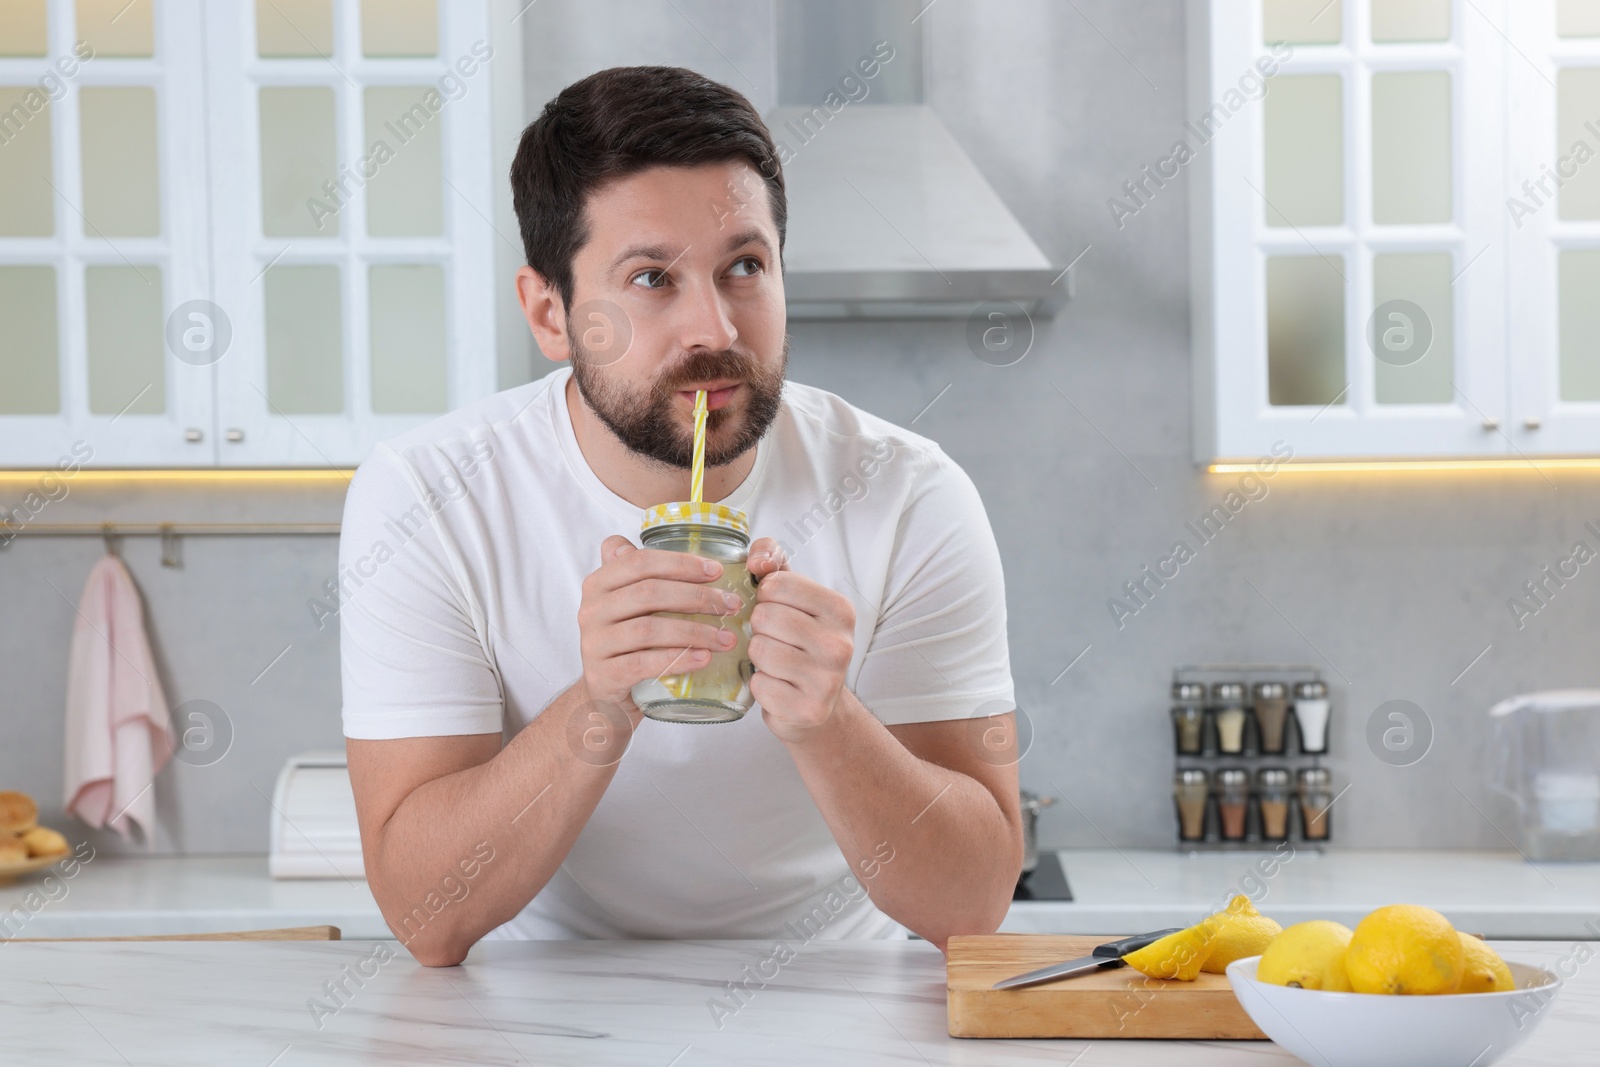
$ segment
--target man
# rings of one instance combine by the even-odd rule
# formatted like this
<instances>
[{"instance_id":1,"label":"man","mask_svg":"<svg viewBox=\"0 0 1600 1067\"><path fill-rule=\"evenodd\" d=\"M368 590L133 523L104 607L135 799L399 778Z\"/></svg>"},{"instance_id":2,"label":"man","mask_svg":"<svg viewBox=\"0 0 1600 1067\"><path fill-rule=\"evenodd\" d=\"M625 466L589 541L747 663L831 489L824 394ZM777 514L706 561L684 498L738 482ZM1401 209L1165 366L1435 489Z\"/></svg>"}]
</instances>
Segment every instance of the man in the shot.
<instances>
[{"instance_id":1,"label":"man","mask_svg":"<svg viewBox=\"0 0 1600 1067\"><path fill-rule=\"evenodd\" d=\"M350 485L341 548L344 723L369 883L390 927L422 964L456 965L482 937L899 937L906 927L942 948L951 934L992 932L1004 917L1023 856L1003 585L994 538L971 480L933 444L817 389L784 382L787 353L781 259L787 205L771 135L744 96L684 69L643 66L602 71L564 89L525 131L510 175L528 264L516 278L521 306L543 353L572 367L477 403L377 448ZM759 580L750 621L755 711L728 725L684 725L645 720L629 696L632 685L724 649L717 628L653 614L729 612L698 557L634 545L645 507L688 498L694 391L709 390L704 498L746 511L754 533L750 569Z\"/></svg>"}]
</instances>

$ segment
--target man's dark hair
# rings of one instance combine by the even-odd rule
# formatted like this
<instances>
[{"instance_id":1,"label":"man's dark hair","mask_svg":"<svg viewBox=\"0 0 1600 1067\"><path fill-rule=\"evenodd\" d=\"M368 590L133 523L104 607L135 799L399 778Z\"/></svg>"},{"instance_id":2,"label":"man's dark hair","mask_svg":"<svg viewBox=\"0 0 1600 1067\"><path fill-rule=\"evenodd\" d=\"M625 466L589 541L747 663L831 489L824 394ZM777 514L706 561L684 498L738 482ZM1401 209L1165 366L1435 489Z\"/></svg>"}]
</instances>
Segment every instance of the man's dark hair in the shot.
<instances>
[{"instance_id":1,"label":"man's dark hair","mask_svg":"<svg viewBox=\"0 0 1600 1067\"><path fill-rule=\"evenodd\" d=\"M687 69L663 66L614 67L588 76L564 88L524 130L510 173L515 206L528 265L556 287L570 312L573 289L572 260L590 237L583 213L587 197L605 183L656 166L692 166L736 160L746 160L765 181L781 253L786 227L786 196L778 152L760 115L741 93Z\"/></svg>"}]
</instances>

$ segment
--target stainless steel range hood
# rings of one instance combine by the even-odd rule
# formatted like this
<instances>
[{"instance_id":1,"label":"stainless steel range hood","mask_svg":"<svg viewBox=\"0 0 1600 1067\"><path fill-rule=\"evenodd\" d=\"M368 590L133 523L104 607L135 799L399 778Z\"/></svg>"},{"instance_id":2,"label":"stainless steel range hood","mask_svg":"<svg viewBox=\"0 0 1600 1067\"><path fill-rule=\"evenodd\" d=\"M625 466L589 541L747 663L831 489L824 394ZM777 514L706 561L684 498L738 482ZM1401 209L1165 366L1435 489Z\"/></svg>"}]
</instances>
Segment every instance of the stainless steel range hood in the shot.
<instances>
[{"instance_id":1,"label":"stainless steel range hood","mask_svg":"<svg viewBox=\"0 0 1600 1067\"><path fill-rule=\"evenodd\" d=\"M1070 297L1071 277L1049 261L934 112L922 102L921 29L912 20L918 5L854 0L779 0L779 102L765 118L783 158L789 208L784 277L790 317L800 319L906 318L965 318L983 302L1012 301L1034 316L1048 316ZM873 78L864 78L856 65L884 40L895 52Z\"/></svg>"}]
</instances>

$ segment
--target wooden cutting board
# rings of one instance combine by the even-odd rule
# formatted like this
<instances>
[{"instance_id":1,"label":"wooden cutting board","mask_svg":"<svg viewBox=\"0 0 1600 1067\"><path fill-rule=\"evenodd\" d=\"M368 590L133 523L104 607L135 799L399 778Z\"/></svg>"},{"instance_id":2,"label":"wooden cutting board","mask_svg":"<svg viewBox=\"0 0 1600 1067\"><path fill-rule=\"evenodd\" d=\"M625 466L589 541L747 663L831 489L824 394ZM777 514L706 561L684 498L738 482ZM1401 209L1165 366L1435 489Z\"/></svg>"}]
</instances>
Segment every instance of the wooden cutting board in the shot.
<instances>
[{"instance_id":1,"label":"wooden cutting board","mask_svg":"<svg viewBox=\"0 0 1600 1067\"><path fill-rule=\"evenodd\" d=\"M1203 973L1193 982L1153 980L1126 966L1016 989L992 990L993 983L1024 972L1090 954L1096 945L1119 939L1115 936L999 934L953 936L947 944L947 991L948 1031L951 1037L986 1038L1094 1038L1266 1039L1238 1002L1225 975Z\"/></svg>"}]
</instances>

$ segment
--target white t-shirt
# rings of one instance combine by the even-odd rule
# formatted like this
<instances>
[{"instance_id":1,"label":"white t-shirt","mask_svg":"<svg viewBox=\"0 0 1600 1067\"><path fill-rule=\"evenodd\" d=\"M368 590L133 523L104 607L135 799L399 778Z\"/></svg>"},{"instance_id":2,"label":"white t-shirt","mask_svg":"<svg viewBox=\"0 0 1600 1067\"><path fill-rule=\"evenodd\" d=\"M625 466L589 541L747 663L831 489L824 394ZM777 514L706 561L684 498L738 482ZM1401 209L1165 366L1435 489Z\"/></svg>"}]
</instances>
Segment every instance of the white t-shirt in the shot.
<instances>
[{"instance_id":1,"label":"white t-shirt","mask_svg":"<svg viewBox=\"0 0 1600 1067\"><path fill-rule=\"evenodd\" d=\"M588 466L576 440L564 395L570 367L488 398L379 446L356 474L347 496L340 550L340 606L344 733L362 739L517 732L582 675L577 618L583 578L600 566L599 545L612 533L637 541L642 510L610 491ZM970 479L934 442L881 420L820 389L786 381L780 413L760 443L751 474L722 502L747 512L753 537L772 536L783 542L793 569L851 597L858 622L846 684L885 725L982 716L1014 708L1001 562L983 505ZM605 793L558 872L520 914L490 935L513 938L614 937L639 938L904 937L904 929L873 907L836 843L782 743L770 732L756 706L738 722L712 725L641 722ZM543 784L528 783L530 802Z\"/></svg>"}]
</instances>

